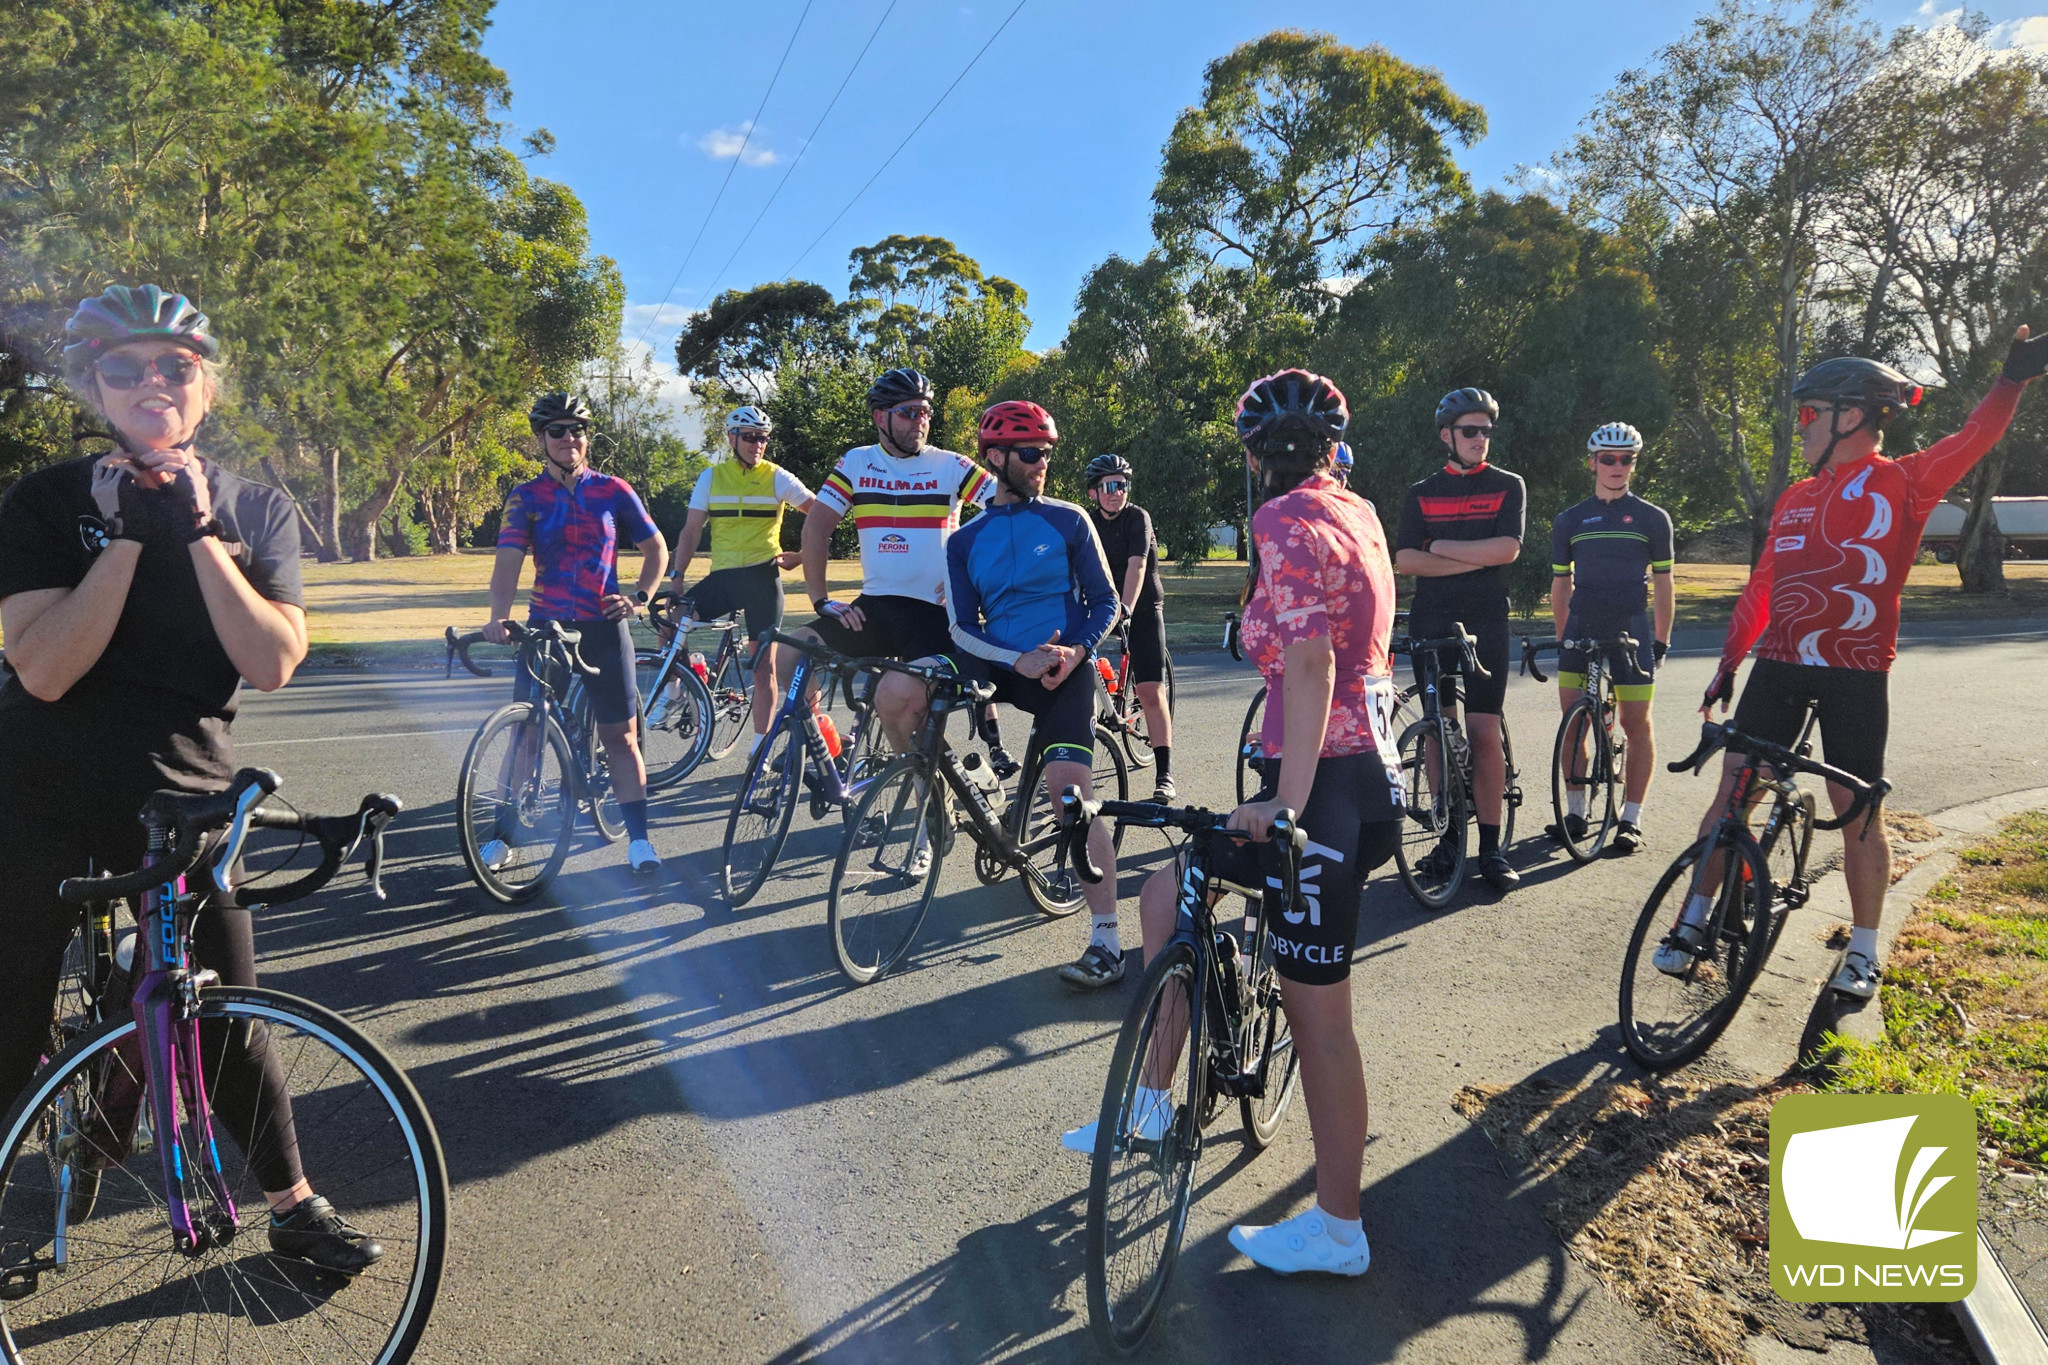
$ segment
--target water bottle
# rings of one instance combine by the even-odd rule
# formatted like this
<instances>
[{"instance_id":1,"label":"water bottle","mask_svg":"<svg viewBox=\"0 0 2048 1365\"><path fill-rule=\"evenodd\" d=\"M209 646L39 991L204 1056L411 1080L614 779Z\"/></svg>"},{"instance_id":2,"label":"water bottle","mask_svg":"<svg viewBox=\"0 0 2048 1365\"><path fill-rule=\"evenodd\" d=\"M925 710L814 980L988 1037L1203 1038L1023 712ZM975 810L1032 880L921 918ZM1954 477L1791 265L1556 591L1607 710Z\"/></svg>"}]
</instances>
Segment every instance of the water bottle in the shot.
<instances>
[{"instance_id":1,"label":"water bottle","mask_svg":"<svg viewBox=\"0 0 2048 1365\"><path fill-rule=\"evenodd\" d=\"M708 685L709 681L708 662L702 652L691 652L688 657L689 666L699 679Z\"/></svg>"},{"instance_id":2,"label":"water bottle","mask_svg":"<svg viewBox=\"0 0 2048 1365\"><path fill-rule=\"evenodd\" d=\"M982 753L975 751L965 755L961 762L961 769L970 786L977 792L988 807L999 814L1002 795L1000 784Z\"/></svg>"},{"instance_id":3,"label":"water bottle","mask_svg":"<svg viewBox=\"0 0 2048 1365\"><path fill-rule=\"evenodd\" d=\"M831 716L822 710L813 710L821 738L829 754L835 759L842 755L843 741Z\"/></svg>"},{"instance_id":4,"label":"water bottle","mask_svg":"<svg viewBox=\"0 0 2048 1365\"><path fill-rule=\"evenodd\" d=\"M1098 658L1095 661L1097 670L1109 694L1114 697L1118 691L1116 672L1106 659Z\"/></svg>"}]
</instances>

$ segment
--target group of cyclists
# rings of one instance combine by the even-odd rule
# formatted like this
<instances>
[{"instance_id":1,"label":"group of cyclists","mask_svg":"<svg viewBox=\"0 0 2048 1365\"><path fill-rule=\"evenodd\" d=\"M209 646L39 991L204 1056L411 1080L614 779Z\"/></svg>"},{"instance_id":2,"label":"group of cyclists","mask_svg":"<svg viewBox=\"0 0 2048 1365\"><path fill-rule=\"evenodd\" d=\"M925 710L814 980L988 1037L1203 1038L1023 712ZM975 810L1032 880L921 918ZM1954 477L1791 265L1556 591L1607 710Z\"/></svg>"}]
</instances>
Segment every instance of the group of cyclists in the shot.
<instances>
[{"instance_id":1,"label":"group of cyclists","mask_svg":"<svg viewBox=\"0 0 2048 1365\"><path fill-rule=\"evenodd\" d=\"M850 657L914 660L981 683L1028 716L1048 795L1090 790L1100 686L1093 654L1121 624L1156 763L1156 803L1176 799L1158 546L1125 458L1098 454L1086 466L1087 507L1044 496L1060 432L1039 403L1004 400L980 415L975 458L929 445L934 393L924 374L898 367L868 390L875 442L847 451L815 492L767 457L774 424L759 406L740 406L725 422L726 455L697 479L675 554L631 485L590 467L593 410L576 394L545 394L528 414L544 469L508 494L498 535L486 635L502 644L525 558L536 561L530 616L579 631L588 692L637 873L661 868L650 839L630 623L667 581L698 621L738 611L754 641L784 621L783 570L799 566L816 620L787 634ZM120 285L82 303L66 327L66 378L115 436L115 449L29 474L0 502L0 609L9 666L0 706L0 877L11 952L0 956L0 1094L15 1094L36 1069L72 916L54 895L61 878L142 861L135 813L152 790L220 791L233 769L230 734L239 683L282 688L306 654L295 507L282 493L236 477L194 446L216 389L217 344L208 319L180 294ZM1360 1216L1368 1099L1349 989L1365 879L1395 854L1408 801L1392 728L1398 697L1391 658L1398 574L1416 579L1408 630L1418 638L1470 631L1480 666L1453 685L1471 737L1480 874L1502 892L1519 882L1499 843L1506 765L1500 717L1509 661L1508 567L1523 550L1524 481L1491 461L1501 406L1480 388L1454 389L1435 410L1444 466L1407 490L1390 547L1376 508L1348 489L1347 400L1328 378L1290 368L1254 381L1237 404L1236 430L1263 498L1253 515L1242 641L1268 686L1262 788L1234 811L1211 853L1241 884L1262 885L1316 1153L1315 1203L1283 1224L1232 1229L1232 1244L1270 1270L1361 1274L1370 1261ZM2020 327L2000 377L1959 433L1896 460L1882 453L1884 427L1920 397L1898 370L1853 357L1816 364L1794 388L1806 476L1781 498L1700 710L1728 709L1740 663L1759 647L1735 720L1744 733L1791 745L1813 707L1830 764L1869 781L1882 775L1900 592L1929 511L2006 430L2022 388L2048 368L2048 343ZM1631 425L1608 422L1587 443L1593 494L1552 521L1552 622L1559 641L1631 635L1641 648L1611 662L1628 761L1614 853L1636 851L1654 755L1649 706L1673 622L1671 517L1630 490L1644 443ZM298 1161L273 1057L255 1032L233 1041L216 1103L279 1135L264 1182L275 1252L352 1273L381 1253L316 1191ZM1833 988L1859 997L1874 992L1889 850L1881 824L1844 833L1854 932ZM1087 887L1090 939L1060 976L1081 989L1115 985L1128 964L1112 876ZM249 913L228 908L199 927L199 953L226 983L255 983ZM871 704L899 750L924 723L930 688L916 673L881 673ZM788 644L755 648L754 743L760 745L796 655ZM1143 952L1173 937L1179 866L1150 876L1139 897ZM1267 837L1285 811L1308 833L1297 904L1284 902ZM862 592L837 601L826 580L830 538L849 515L859 536ZM1672 927L1657 966L1682 971L1708 896L1694 895ZM1015 772L991 709L976 720L998 774ZM1566 652L1558 676L1560 703L1576 701L1587 661ZM1106 820L1089 833L1095 866L1115 863ZM617 575L622 541L642 556L630 593ZM804 515L800 551L780 548L789 509ZM685 581L708 526L710 571ZM1092 1123L1062 1135L1066 1148L1092 1150ZM1560 819L1584 822L1582 797Z\"/></svg>"}]
</instances>

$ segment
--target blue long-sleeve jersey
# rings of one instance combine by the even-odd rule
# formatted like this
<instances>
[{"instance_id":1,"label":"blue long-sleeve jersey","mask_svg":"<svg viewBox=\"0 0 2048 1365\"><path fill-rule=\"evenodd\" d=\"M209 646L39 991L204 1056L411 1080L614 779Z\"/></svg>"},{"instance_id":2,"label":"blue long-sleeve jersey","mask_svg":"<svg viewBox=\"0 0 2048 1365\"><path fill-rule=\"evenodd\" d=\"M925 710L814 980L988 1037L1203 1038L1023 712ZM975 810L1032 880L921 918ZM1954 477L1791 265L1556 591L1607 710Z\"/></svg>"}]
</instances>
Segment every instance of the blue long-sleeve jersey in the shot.
<instances>
[{"instance_id":1,"label":"blue long-sleeve jersey","mask_svg":"<svg viewBox=\"0 0 2048 1365\"><path fill-rule=\"evenodd\" d=\"M1091 650L1109 633L1118 612L1118 599L1098 537L1082 508L1064 501L1042 498L990 506L947 540L948 588L946 599L952 637L964 650L1007 667L1058 632L1060 644Z\"/></svg>"}]
</instances>

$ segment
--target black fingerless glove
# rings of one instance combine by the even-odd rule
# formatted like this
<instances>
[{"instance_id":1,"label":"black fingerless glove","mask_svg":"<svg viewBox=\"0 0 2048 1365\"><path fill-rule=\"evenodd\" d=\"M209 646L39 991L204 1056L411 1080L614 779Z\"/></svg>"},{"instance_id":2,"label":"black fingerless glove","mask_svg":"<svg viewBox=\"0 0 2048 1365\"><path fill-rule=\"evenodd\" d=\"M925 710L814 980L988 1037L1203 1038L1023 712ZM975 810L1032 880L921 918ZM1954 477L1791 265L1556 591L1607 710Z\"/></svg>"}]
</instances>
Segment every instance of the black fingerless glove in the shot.
<instances>
[{"instance_id":1,"label":"black fingerless glove","mask_svg":"<svg viewBox=\"0 0 2048 1365\"><path fill-rule=\"evenodd\" d=\"M1667 656L1670 647L1668 641L1658 640L1653 640L1652 645L1653 659L1655 663L1661 664Z\"/></svg>"},{"instance_id":2,"label":"black fingerless glove","mask_svg":"<svg viewBox=\"0 0 2048 1365\"><path fill-rule=\"evenodd\" d=\"M2014 341L2011 345L2004 363L2003 377L2013 382L2024 384L2048 372L2048 331L2042 335Z\"/></svg>"},{"instance_id":3,"label":"black fingerless glove","mask_svg":"<svg viewBox=\"0 0 2048 1365\"><path fill-rule=\"evenodd\" d=\"M1723 668L1718 670L1704 697L1702 710L1710 708L1718 702L1725 706L1733 701L1735 673L1731 669Z\"/></svg>"}]
</instances>

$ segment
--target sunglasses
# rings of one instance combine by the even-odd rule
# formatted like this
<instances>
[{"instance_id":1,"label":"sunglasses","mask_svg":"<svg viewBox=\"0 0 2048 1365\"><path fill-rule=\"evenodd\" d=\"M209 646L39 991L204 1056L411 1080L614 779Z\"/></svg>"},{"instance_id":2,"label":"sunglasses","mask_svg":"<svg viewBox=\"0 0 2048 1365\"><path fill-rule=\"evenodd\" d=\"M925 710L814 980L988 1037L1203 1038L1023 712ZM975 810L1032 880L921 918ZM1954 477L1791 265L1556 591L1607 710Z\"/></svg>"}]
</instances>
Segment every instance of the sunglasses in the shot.
<instances>
[{"instance_id":1,"label":"sunglasses","mask_svg":"<svg viewBox=\"0 0 2048 1365\"><path fill-rule=\"evenodd\" d=\"M1126 480L1111 479L1104 481L1097 485L1104 493L1115 494L1126 493L1130 487L1130 483Z\"/></svg>"},{"instance_id":2,"label":"sunglasses","mask_svg":"<svg viewBox=\"0 0 2048 1365\"><path fill-rule=\"evenodd\" d=\"M933 411L929 404L918 403L901 405L888 409L890 416L912 420L922 417L929 417Z\"/></svg>"},{"instance_id":3,"label":"sunglasses","mask_svg":"<svg viewBox=\"0 0 2048 1365\"><path fill-rule=\"evenodd\" d=\"M1596 457L1599 465L1611 467L1621 467L1626 468L1632 466L1636 460L1636 456L1632 454L1619 454L1603 453Z\"/></svg>"},{"instance_id":4,"label":"sunglasses","mask_svg":"<svg viewBox=\"0 0 2048 1365\"><path fill-rule=\"evenodd\" d=\"M1001 449L1008 455L1028 465L1038 464L1049 456L1050 450L1046 448L1030 447L991 447L991 449Z\"/></svg>"},{"instance_id":5,"label":"sunglasses","mask_svg":"<svg viewBox=\"0 0 2048 1365\"><path fill-rule=\"evenodd\" d=\"M742 431L734 432L735 441L751 445L757 445L766 444L770 439L770 433L763 431Z\"/></svg>"},{"instance_id":6,"label":"sunglasses","mask_svg":"<svg viewBox=\"0 0 2048 1365\"><path fill-rule=\"evenodd\" d=\"M116 390L131 390L141 385L152 368L169 386L185 386L201 369L199 360L187 351L165 352L146 363L131 356L112 355L98 362L97 373L100 380L106 387Z\"/></svg>"},{"instance_id":7,"label":"sunglasses","mask_svg":"<svg viewBox=\"0 0 2048 1365\"><path fill-rule=\"evenodd\" d=\"M554 423L543 427L544 434L549 438L560 439L587 435L589 428L585 423Z\"/></svg>"},{"instance_id":8,"label":"sunglasses","mask_svg":"<svg viewBox=\"0 0 2048 1365\"><path fill-rule=\"evenodd\" d=\"M1490 425L1485 426L1473 425L1460 425L1453 428L1459 435L1467 439L1490 439L1495 429Z\"/></svg>"}]
</instances>

